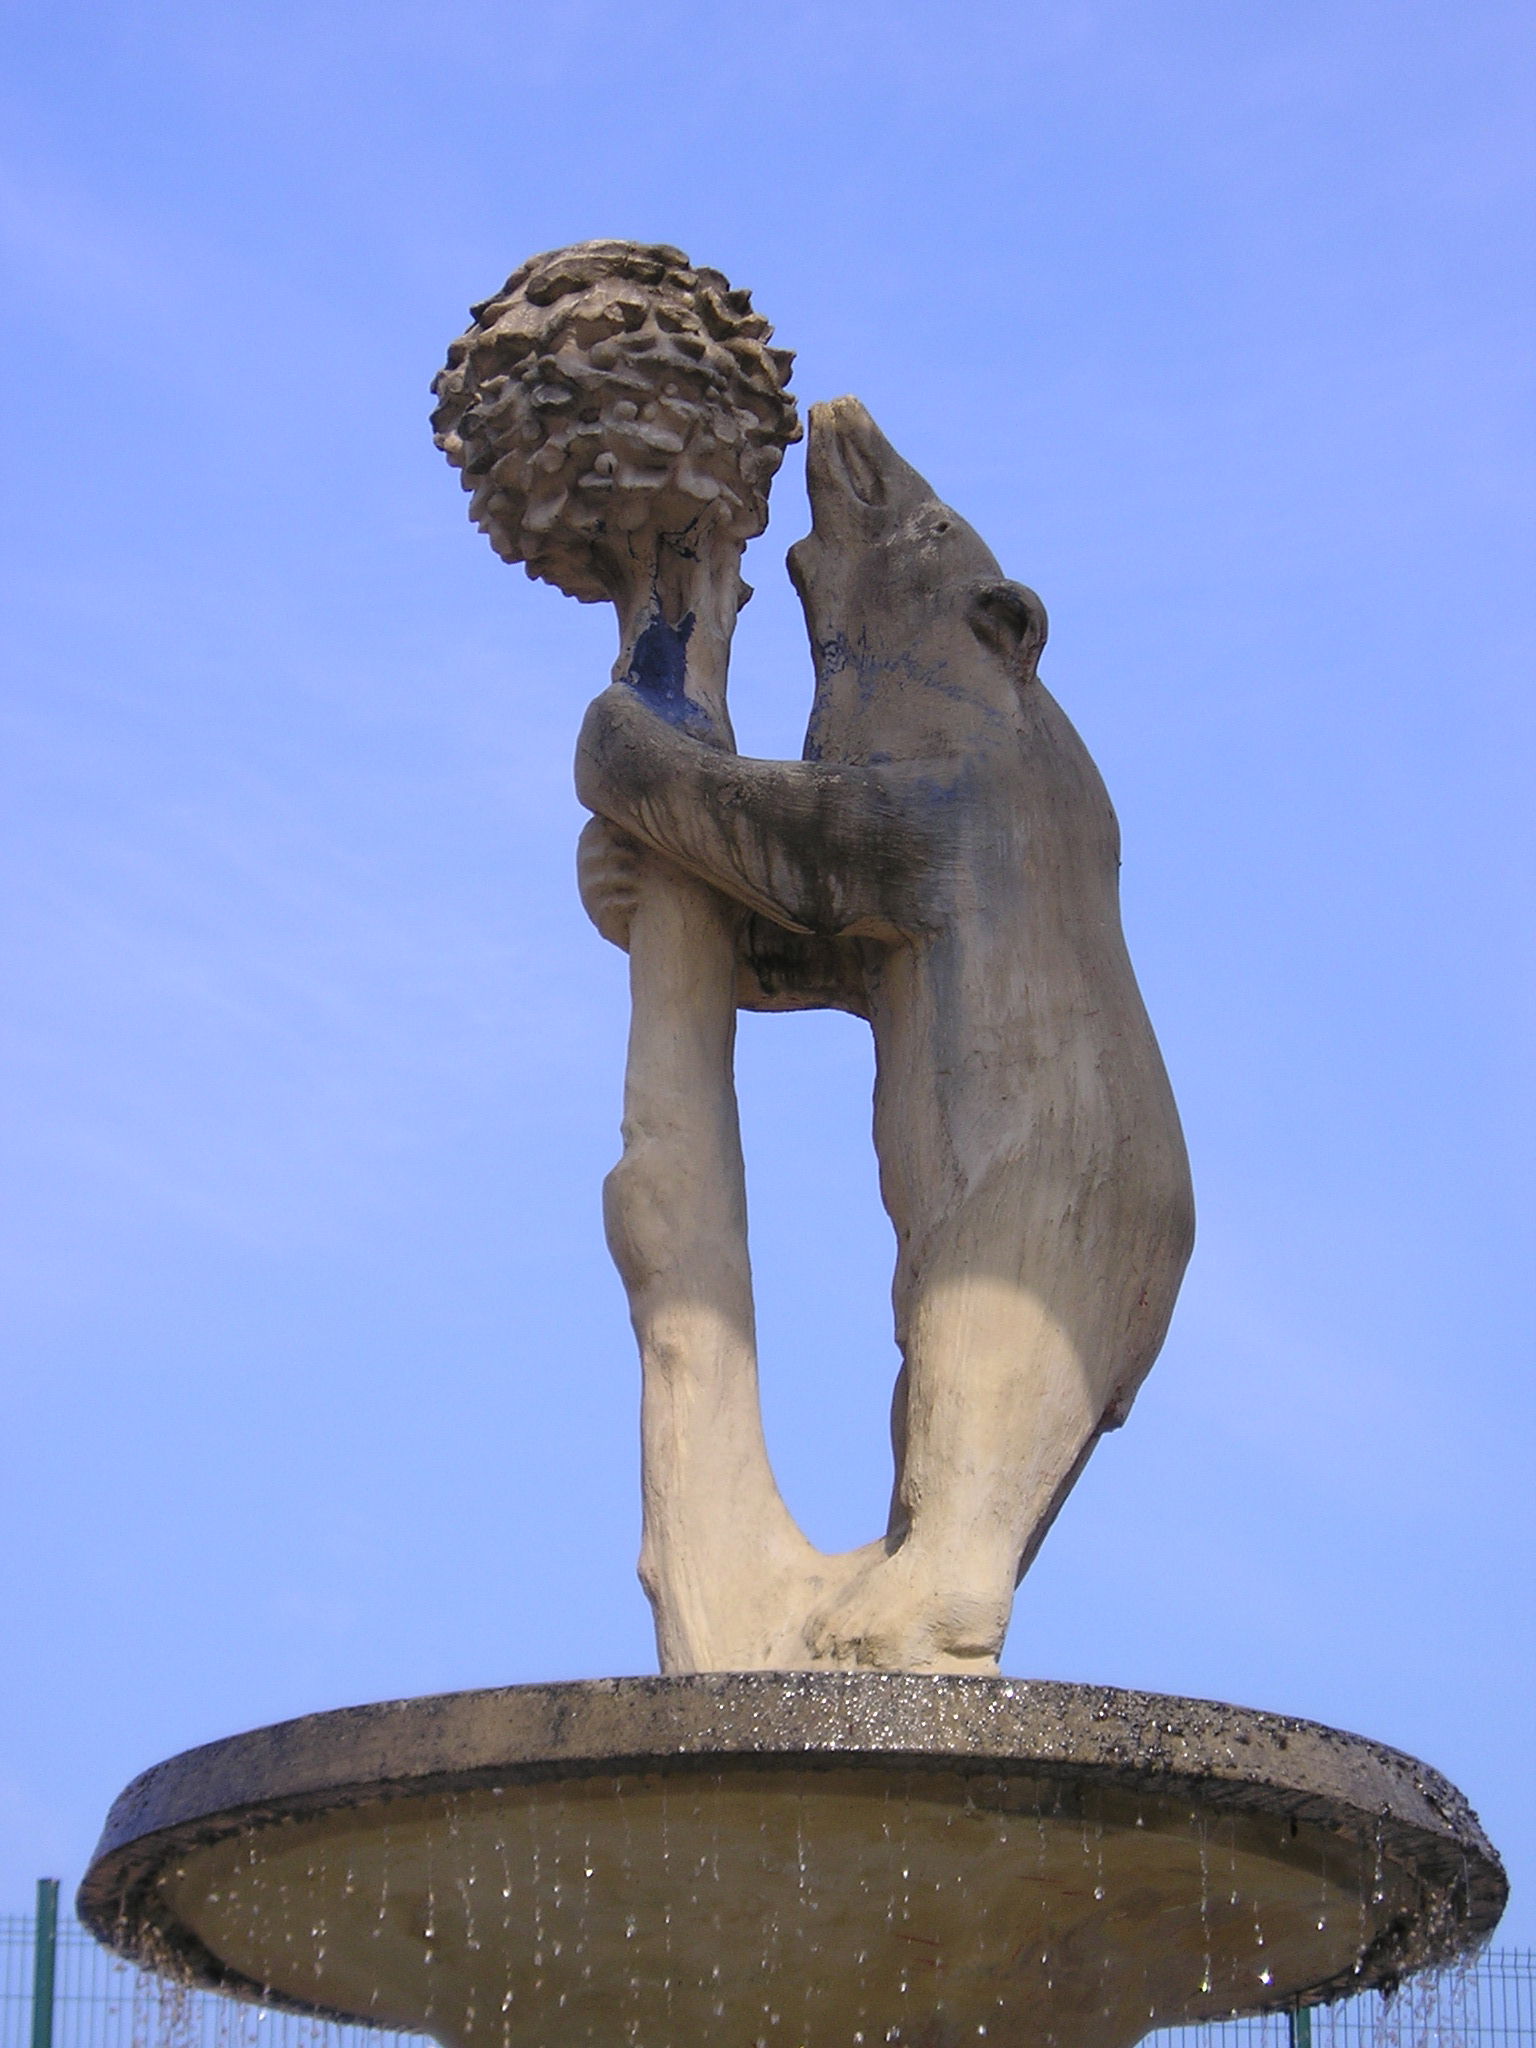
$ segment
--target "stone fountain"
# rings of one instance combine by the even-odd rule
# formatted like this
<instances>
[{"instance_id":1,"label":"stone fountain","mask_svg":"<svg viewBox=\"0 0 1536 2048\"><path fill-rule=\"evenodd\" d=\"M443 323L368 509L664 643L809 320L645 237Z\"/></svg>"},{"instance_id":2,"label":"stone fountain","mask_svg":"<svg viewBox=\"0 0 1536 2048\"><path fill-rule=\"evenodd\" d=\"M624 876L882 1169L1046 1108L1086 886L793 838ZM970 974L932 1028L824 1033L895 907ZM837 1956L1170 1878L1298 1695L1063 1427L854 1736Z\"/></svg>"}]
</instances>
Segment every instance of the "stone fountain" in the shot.
<instances>
[{"instance_id":1,"label":"stone fountain","mask_svg":"<svg viewBox=\"0 0 1536 2048\"><path fill-rule=\"evenodd\" d=\"M753 761L735 752L725 695L744 544L766 524L768 484L798 427L784 354L745 294L670 248L601 241L533 259L480 307L437 381L436 432L497 552L581 600L615 604L621 645L613 683L588 710L578 750L583 901L600 931L629 952L633 1003L621 1160L604 1189L608 1238L630 1300L642 1367L643 1580L655 1609L662 1676L453 1694L318 1714L190 1751L135 1780L115 1806L79 1898L82 1918L120 1954L244 1998L431 2035L451 2047L956 2048L963 2042L1126 2048L1156 2027L1320 2003L1462 1955L1494 1927L1507 1889L1499 1861L1461 1795L1428 1767L1359 1737L1252 1709L998 1675L1014 1588L1102 1432L1121 1423L1163 1340L1193 1236L1191 1190L1176 1108L1119 931L1117 824L1093 762L1038 676L1046 613L848 398L810 411L811 533L790 552L815 659L815 698L802 761ZM893 1500L885 1535L838 1557L809 1544L780 1497L763 1444L732 1054L736 1010L838 1007L868 1019L876 1044L875 1146L897 1242Z\"/></svg>"}]
</instances>

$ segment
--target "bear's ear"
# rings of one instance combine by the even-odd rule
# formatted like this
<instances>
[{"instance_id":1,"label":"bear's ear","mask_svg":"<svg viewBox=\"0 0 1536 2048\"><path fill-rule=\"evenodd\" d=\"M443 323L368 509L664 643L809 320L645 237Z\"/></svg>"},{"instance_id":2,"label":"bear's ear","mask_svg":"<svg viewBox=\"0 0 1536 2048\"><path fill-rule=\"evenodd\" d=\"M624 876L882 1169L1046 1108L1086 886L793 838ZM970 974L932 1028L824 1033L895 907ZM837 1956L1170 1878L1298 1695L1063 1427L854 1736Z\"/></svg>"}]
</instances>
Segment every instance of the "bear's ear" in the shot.
<instances>
[{"instance_id":1,"label":"bear's ear","mask_svg":"<svg viewBox=\"0 0 1536 2048\"><path fill-rule=\"evenodd\" d=\"M1008 581L979 585L970 597L970 622L978 638L1019 671L1023 681L1031 680L1047 637L1048 623L1044 605L1035 593L1021 584Z\"/></svg>"}]
</instances>

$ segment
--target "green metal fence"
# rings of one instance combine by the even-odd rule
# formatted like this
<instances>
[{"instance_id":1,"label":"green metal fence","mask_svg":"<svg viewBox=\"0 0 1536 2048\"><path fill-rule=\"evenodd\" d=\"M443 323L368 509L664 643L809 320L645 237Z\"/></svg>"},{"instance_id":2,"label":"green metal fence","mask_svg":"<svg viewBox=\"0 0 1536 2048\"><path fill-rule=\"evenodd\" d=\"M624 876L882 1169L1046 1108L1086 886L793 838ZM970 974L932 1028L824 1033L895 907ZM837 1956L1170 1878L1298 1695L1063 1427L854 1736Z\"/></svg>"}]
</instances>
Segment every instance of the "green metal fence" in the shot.
<instances>
[{"instance_id":1,"label":"green metal fence","mask_svg":"<svg viewBox=\"0 0 1536 2048\"><path fill-rule=\"evenodd\" d=\"M1146 2048L1536 2048L1536 1951L1493 1947L1467 1963L1407 1980L1392 1999L1369 1993L1288 2017L1276 2015L1156 2033L1148 2037Z\"/></svg>"},{"instance_id":2,"label":"green metal fence","mask_svg":"<svg viewBox=\"0 0 1536 2048\"><path fill-rule=\"evenodd\" d=\"M120 1961L99 1945L67 1911L58 1911L50 1942L49 1895L43 1882L35 1914L0 1915L0 2048L415 2048L414 2037L327 2023L184 1987Z\"/></svg>"},{"instance_id":3,"label":"green metal fence","mask_svg":"<svg viewBox=\"0 0 1536 2048\"><path fill-rule=\"evenodd\" d=\"M57 1884L44 1880L35 1914L0 1915L0 2048L404 2048L414 2037L320 2022L203 1992L192 1992L115 1959L58 1906ZM1289 2019L1282 2015L1157 2033L1149 2037L1149 2048L1536 2048L1536 1951L1492 1948L1466 1965L1410 1980L1392 2000L1369 1994Z\"/></svg>"}]
</instances>

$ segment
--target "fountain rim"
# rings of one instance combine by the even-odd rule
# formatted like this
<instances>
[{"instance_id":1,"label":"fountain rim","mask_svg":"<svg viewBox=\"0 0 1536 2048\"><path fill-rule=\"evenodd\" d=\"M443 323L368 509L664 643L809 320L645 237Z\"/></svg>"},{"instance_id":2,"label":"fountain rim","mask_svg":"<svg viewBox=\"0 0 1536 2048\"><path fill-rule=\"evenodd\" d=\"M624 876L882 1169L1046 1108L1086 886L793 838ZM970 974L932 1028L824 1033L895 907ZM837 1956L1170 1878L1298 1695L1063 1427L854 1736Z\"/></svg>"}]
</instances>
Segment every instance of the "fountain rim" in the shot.
<instances>
[{"instance_id":1,"label":"fountain rim","mask_svg":"<svg viewBox=\"0 0 1536 2048\"><path fill-rule=\"evenodd\" d=\"M132 1780L114 1804L76 1899L80 1921L112 1951L153 1968L173 1957L200 1984L280 2006L293 2003L239 1977L157 1909L157 1878L175 1857L244 1830L373 1804L536 1782L746 1768L971 1771L1063 1779L1325 1827L1373 1831L1384 1855L1447 1889L1455 1903L1447 1928L1408 1968L1448 1961L1480 1943L1499 1920L1509 1889L1501 1863L1464 1796L1437 1771L1388 1746L1305 1719L1200 1699L1049 1680L855 1671L757 1671L563 1681L430 1695L313 1713L183 1751ZM1308 2004L1395 1982L1404 1968L1386 1953L1338 1982L1313 1987Z\"/></svg>"}]
</instances>

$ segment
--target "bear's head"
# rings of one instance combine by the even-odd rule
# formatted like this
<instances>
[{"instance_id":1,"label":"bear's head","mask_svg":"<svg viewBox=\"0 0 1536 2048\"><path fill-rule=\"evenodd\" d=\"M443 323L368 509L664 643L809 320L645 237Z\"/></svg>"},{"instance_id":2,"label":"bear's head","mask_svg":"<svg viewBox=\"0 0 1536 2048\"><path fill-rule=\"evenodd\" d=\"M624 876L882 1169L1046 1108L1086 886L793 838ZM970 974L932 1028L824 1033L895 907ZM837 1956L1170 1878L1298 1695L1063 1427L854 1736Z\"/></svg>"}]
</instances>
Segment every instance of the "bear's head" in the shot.
<instances>
[{"instance_id":1,"label":"bear's head","mask_svg":"<svg viewBox=\"0 0 1536 2048\"><path fill-rule=\"evenodd\" d=\"M930 757L965 751L1015 732L1019 691L1031 682L1046 635L1045 610L1034 593L1004 578L987 545L895 451L859 400L848 396L811 407L807 472L813 529L788 552L789 571L805 611L816 670L816 693L806 757L862 762Z\"/></svg>"}]
</instances>

